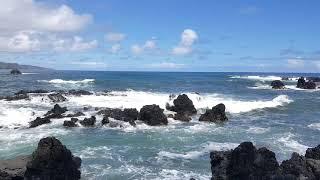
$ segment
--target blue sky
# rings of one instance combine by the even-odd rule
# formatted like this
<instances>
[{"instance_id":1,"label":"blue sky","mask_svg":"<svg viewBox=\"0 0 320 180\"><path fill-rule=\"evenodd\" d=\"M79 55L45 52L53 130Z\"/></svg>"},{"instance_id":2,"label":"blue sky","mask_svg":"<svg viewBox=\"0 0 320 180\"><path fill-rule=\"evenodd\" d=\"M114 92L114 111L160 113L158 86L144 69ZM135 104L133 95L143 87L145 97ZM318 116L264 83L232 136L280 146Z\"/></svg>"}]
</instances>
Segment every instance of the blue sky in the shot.
<instances>
[{"instance_id":1,"label":"blue sky","mask_svg":"<svg viewBox=\"0 0 320 180\"><path fill-rule=\"evenodd\" d=\"M60 69L87 70L158 71L250 71L273 72L320 72L320 54L319 39L320 25L319 12L320 2L315 0L306 1L290 0L239 1L189 0L141 0L137 1L111 0L38 0L5 0L0 10L0 61L30 64Z\"/></svg>"}]
</instances>

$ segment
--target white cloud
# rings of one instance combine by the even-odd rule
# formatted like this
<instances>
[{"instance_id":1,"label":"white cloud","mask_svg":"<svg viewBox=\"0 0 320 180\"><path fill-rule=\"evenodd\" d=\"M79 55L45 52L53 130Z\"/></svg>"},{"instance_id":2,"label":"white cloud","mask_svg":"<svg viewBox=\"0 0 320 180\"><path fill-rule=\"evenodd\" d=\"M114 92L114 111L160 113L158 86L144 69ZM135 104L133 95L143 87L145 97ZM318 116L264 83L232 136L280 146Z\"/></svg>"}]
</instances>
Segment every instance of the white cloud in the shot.
<instances>
[{"instance_id":1,"label":"white cloud","mask_svg":"<svg viewBox=\"0 0 320 180\"><path fill-rule=\"evenodd\" d=\"M154 40L148 40L142 45L140 45L136 44L131 47L131 50L133 54L137 55L141 54L146 51L149 51L157 49L156 41Z\"/></svg>"},{"instance_id":2,"label":"white cloud","mask_svg":"<svg viewBox=\"0 0 320 180\"><path fill-rule=\"evenodd\" d=\"M111 32L113 33L109 33L105 35L105 40L112 43L118 43L122 41L126 38L126 35L122 33L117 33Z\"/></svg>"},{"instance_id":3,"label":"white cloud","mask_svg":"<svg viewBox=\"0 0 320 180\"><path fill-rule=\"evenodd\" d=\"M299 58L295 59L288 59L287 62L288 63L287 66L291 68L300 68L304 66L304 60L303 60Z\"/></svg>"},{"instance_id":4,"label":"white cloud","mask_svg":"<svg viewBox=\"0 0 320 180\"><path fill-rule=\"evenodd\" d=\"M172 54L177 55L187 55L192 53L193 51L192 47L194 43L198 40L198 35L194 30L190 29L185 29L182 33L180 42L178 46L173 47L172 52Z\"/></svg>"},{"instance_id":5,"label":"white cloud","mask_svg":"<svg viewBox=\"0 0 320 180\"><path fill-rule=\"evenodd\" d=\"M119 44L116 44L112 45L109 51L114 54L118 53L121 49L121 45Z\"/></svg>"},{"instance_id":6,"label":"white cloud","mask_svg":"<svg viewBox=\"0 0 320 180\"><path fill-rule=\"evenodd\" d=\"M89 50L97 47L98 43L97 40L88 41L84 41L82 37L76 36L75 35L72 39L68 38L62 39L64 38L58 39L60 38L53 40L54 41L50 45L54 51L61 52L71 51L72 52L76 52Z\"/></svg>"},{"instance_id":7,"label":"white cloud","mask_svg":"<svg viewBox=\"0 0 320 180\"><path fill-rule=\"evenodd\" d=\"M143 47L140 46L136 44L134 45L132 45L131 50L133 54L138 55L142 53L143 51Z\"/></svg>"},{"instance_id":8,"label":"white cloud","mask_svg":"<svg viewBox=\"0 0 320 180\"><path fill-rule=\"evenodd\" d=\"M146 41L143 47L144 49L151 50L156 48L156 42L153 40L150 40Z\"/></svg>"},{"instance_id":9,"label":"white cloud","mask_svg":"<svg viewBox=\"0 0 320 180\"><path fill-rule=\"evenodd\" d=\"M44 3L32 0L2 0L0 8L0 22L1 32L14 32L28 30L46 31L55 32L77 31L83 28L92 21L92 16L88 14L77 14L69 7L65 5L62 5L58 7L51 7Z\"/></svg>"},{"instance_id":10,"label":"white cloud","mask_svg":"<svg viewBox=\"0 0 320 180\"><path fill-rule=\"evenodd\" d=\"M8 39L7 47L3 47L7 50L6 51L18 52L33 51L41 50L40 49L40 41L37 36L37 33L32 31L24 31L18 33L11 38Z\"/></svg>"},{"instance_id":11,"label":"white cloud","mask_svg":"<svg viewBox=\"0 0 320 180\"><path fill-rule=\"evenodd\" d=\"M180 64L169 62L164 62L160 63L157 63L149 65L149 67L155 68L168 69L176 69L181 68L185 66L184 64Z\"/></svg>"},{"instance_id":12,"label":"white cloud","mask_svg":"<svg viewBox=\"0 0 320 180\"><path fill-rule=\"evenodd\" d=\"M102 62L88 61L71 61L73 62L68 63L73 65L88 66L105 66L106 68L107 64Z\"/></svg>"}]
</instances>

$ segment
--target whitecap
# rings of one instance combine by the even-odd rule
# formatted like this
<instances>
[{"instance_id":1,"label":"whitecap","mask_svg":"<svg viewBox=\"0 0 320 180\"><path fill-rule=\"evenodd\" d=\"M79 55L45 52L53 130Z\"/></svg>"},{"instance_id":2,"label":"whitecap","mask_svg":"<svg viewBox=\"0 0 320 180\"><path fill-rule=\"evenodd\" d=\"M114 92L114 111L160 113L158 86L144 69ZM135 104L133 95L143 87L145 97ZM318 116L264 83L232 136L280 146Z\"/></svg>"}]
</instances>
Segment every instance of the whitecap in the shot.
<instances>
[{"instance_id":1,"label":"whitecap","mask_svg":"<svg viewBox=\"0 0 320 180\"><path fill-rule=\"evenodd\" d=\"M307 126L310 128L313 129L320 130L320 123L313 123Z\"/></svg>"},{"instance_id":2,"label":"whitecap","mask_svg":"<svg viewBox=\"0 0 320 180\"><path fill-rule=\"evenodd\" d=\"M236 79L246 79L251 80L266 81L281 80L282 78L283 77L275 76L232 76L229 78Z\"/></svg>"},{"instance_id":3,"label":"whitecap","mask_svg":"<svg viewBox=\"0 0 320 180\"><path fill-rule=\"evenodd\" d=\"M55 84L84 84L91 83L95 82L95 79L91 79L75 80L69 80L57 79L53 79L51 80L38 80L38 82L41 82Z\"/></svg>"},{"instance_id":4,"label":"whitecap","mask_svg":"<svg viewBox=\"0 0 320 180\"><path fill-rule=\"evenodd\" d=\"M254 127L250 127L247 131L248 133L255 134L263 134L269 131L271 129L269 128Z\"/></svg>"},{"instance_id":5,"label":"whitecap","mask_svg":"<svg viewBox=\"0 0 320 180\"><path fill-rule=\"evenodd\" d=\"M295 136L294 134L290 133L288 133L288 134L284 136L277 139L277 142L282 144L285 148L286 151L287 149L287 148L295 152L298 152L300 154L304 154L307 149L308 148L309 148L308 146L304 145L293 139Z\"/></svg>"}]
</instances>

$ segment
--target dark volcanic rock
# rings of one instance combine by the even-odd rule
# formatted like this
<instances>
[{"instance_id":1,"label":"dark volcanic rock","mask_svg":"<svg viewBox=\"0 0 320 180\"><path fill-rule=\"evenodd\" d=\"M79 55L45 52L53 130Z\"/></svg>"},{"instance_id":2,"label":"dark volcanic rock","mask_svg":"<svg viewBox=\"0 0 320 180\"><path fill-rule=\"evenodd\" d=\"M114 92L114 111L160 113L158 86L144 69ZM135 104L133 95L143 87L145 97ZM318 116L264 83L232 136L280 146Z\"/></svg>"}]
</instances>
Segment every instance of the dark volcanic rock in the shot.
<instances>
[{"instance_id":1,"label":"dark volcanic rock","mask_svg":"<svg viewBox=\"0 0 320 180\"><path fill-rule=\"evenodd\" d=\"M279 80L275 80L271 82L271 85L273 89L283 89L285 86L283 82Z\"/></svg>"},{"instance_id":2,"label":"dark volcanic rock","mask_svg":"<svg viewBox=\"0 0 320 180\"><path fill-rule=\"evenodd\" d=\"M32 128L45 124L51 123L50 119L46 117L42 118L38 117L36 119L30 122L29 123L29 127Z\"/></svg>"},{"instance_id":3,"label":"dark volcanic rock","mask_svg":"<svg viewBox=\"0 0 320 180\"><path fill-rule=\"evenodd\" d=\"M188 96L185 94L181 94L183 95L179 95L173 102L174 106L171 106L167 105L166 108L171 111L188 115L196 114L197 112L193 104L192 100L190 100Z\"/></svg>"},{"instance_id":4,"label":"dark volcanic rock","mask_svg":"<svg viewBox=\"0 0 320 180\"><path fill-rule=\"evenodd\" d=\"M96 117L94 116L89 117L91 118L84 118L84 120L80 121L80 124L87 127L92 126L94 126L96 122Z\"/></svg>"},{"instance_id":5,"label":"dark volcanic rock","mask_svg":"<svg viewBox=\"0 0 320 180\"><path fill-rule=\"evenodd\" d=\"M70 120L71 121L64 121L63 126L68 127L77 127L78 126L74 121Z\"/></svg>"},{"instance_id":6,"label":"dark volcanic rock","mask_svg":"<svg viewBox=\"0 0 320 180\"><path fill-rule=\"evenodd\" d=\"M66 107L61 108L63 107L61 107L57 104L55 104L53 109L52 109L45 114L45 117L50 118L62 118L65 116L61 115L66 112L67 111L68 111Z\"/></svg>"},{"instance_id":7,"label":"dark volcanic rock","mask_svg":"<svg viewBox=\"0 0 320 180\"><path fill-rule=\"evenodd\" d=\"M320 160L320 145L316 146L318 147L310 148L309 147L306 151L305 157L308 158L317 159L315 160Z\"/></svg>"},{"instance_id":8,"label":"dark volcanic rock","mask_svg":"<svg viewBox=\"0 0 320 180\"><path fill-rule=\"evenodd\" d=\"M305 84L306 81L305 81L304 77L300 77L298 80L297 84L297 88L303 88Z\"/></svg>"},{"instance_id":9,"label":"dark volcanic rock","mask_svg":"<svg viewBox=\"0 0 320 180\"><path fill-rule=\"evenodd\" d=\"M306 79L309 81L316 82L320 82L320 77L307 77Z\"/></svg>"},{"instance_id":10,"label":"dark volcanic rock","mask_svg":"<svg viewBox=\"0 0 320 180\"><path fill-rule=\"evenodd\" d=\"M242 142L238 147L233 150L227 151L215 151L210 153L212 174L212 180L282 180L318 180L320 177L320 161L316 159L311 158L307 158L296 153L293 153L291 159L281 162L283 163L279 166L274 153L266 148L256 149L251 142ZM317 152L317 148L312 148L312 150L310 149L311 154Z\"/></svg>"},{"instance_id":11,"label":"dark volcanic rock","mask_svg":"<svg viewBox=\"0 0 320 180\"><path fill-rule=\"evenodd\" d=\"M31 156L30 155L28 156L19 156L13 159L5 160L0 160L0 179L3 180L23 180L24 178L24 174L26 170L26 166L28 162L29 161L31 160Z\"/></svg>"},{"instance_id":12,"label":"dark volcanic rock","mask_svg":"<svg viewBox=\"0 0 320 180\"><path fill-rule=\"evenodd\" d=\"M281 80L287 81L288 79L289 81L289 77L282 77Z\"/></svg>"},{"instance_id":13,"label":"dark volcanic rock","mask_svg":"<svg viewBox=\"0 0 320 180\"><path fill-rule=\"evenodd\" d=\"M16 69L12 69L10 72L10 74L14 75L18 75L22 74L20 70Z\"/></svg>"},{"instance_id":14,"label":"dark volcanic rock","mask_svg":"<svg viewBox=\"0 0 320 180\"><path fill-rule=\"evenodd\" d=\"M16 93L15 94L15 95L26 94L32 93L39 94L48 93L48 91L39 89L40 90L21 90Z\"/></svg>"},{"instance_id":15,"label":"dark volcanic rock","mask_svg":"<svg viewBox=\"0 0 320 180\"><path fill-rule=\"evenodd\" d=\"M84 116L85 114L81 112L77 112L73 114L69 114L64 117L75 117Z\"/></svg>"},{"instance_id":16,"label":"dark volcanic rock","mask_svg":"<svg viewBox=\"0 0 320 180\"><path fill-rule=\"evenodd\" d=\"M110 122L108 117L104 116L101 122L102 125L108 124Z\"/></svg>"},{"instance_id":17,"label":"dark volcanic rock","mask_svg":"<svg viewBox=\"0 0 320 180\"><path fill-rule=\"evenodd\" d=\"M94 93L88 92L90 91L80 90L69 90L68 93L72 95L78 96L85 95L91 95Z\"/></svg>"},{"instance_id":18,"label":"dark volcanic rock","mask_svg":"<svg viewBox=\"0 0 320 180\"><path fill-rule=\"evenodd\" d=\"M75 180L80 179L81 173L79 169L81 165L81 159L72 155L71 151L64 146L59 140L53 137L48 137L40 140L37 148L33 154L31 161L27 163L27 169L25 173L25 179L40 179L61 180Z\"/></svg>"},{"instance_id":19,"label":"dark volcanic rock","mask_svg":"<svg viewBox=\"0 0 320 180\"><path fill-rule=\"evenodd\" d=\"M67 100L62 94L58 93L53 93L55 94L49 94L48 97L51 101L55 103L59 102L63 102Z\"/></svg>"},{"instance_id":20,"label":"dark volcanic rock","mask_svg":"<svg viewBox=\"0 0 320 180\"><path fill-rule=\"evenodd\" d=\"M221 103L213 107L211 108L213 109L206 110L206 112L200 116L199 121L217 122L223 122L228 120L228 119L225 112L225 105Z\"/></svg>"},{"instance_id":21,"label":"dark volcanic rock","mask_svg":"<svg viewBox=\"0 0 320 180\"><path fill-rule=\"evenodd\" d=\"M143 121L147 124L152 126L161 125L167 125L168 123L168 122L167 118L163 112L164 110L159 107L160 106L153 104L155 105L146 105L141 108L139 116L139 119Z\"/></svg>"},{"instance_id":22,"label":"dark volcanic rock","mask_svg":"<svg viewBox=\"0 0 320 180\"><path fill-rule=\"evenodd\" d=\"M187 122L191 121L192 119L188 114L182 113L176 113L173 117L173 119L182 121Z\"/></svg>"},{"instance_id":23,"label":"dark volcanic rock","mask_svg":"<svg viewBox=\"0 0 320 180\"><path fill-rule=\"evenodd\" d=\"M96 114L102 115L100 114L102 114L106 117L110 117L114 119L123 121L127 122L134 121L138 119L139 113L136 108L126 108L123 110L119 109L115 109L108 108L101 110Z\"/></svg>"},{"instance_id":24,"label":"dark volcanic rock","mask_svg":"<svg viewBox=\"0 0 320 180\"><path fill-rule=\"evenodd\" d=\"M316 83L310 80L306 82L304 78L305 77L300 77L298 80L297 84L297 88L306 89L316 89Z\"/></svg>"},{"instance_id":25,"label":"dark volcanic rock","mask_svg":"<svg viewBox=\"0 0 320 180\"><path fill-rule=\"evenodd\" d=\"M29 96L26 94L15 94L17 95L11 96L0 97L0 101L1 99L5 99L7 101L14 101L26 99L29 99Z\"/></svg>"}]
</instances>

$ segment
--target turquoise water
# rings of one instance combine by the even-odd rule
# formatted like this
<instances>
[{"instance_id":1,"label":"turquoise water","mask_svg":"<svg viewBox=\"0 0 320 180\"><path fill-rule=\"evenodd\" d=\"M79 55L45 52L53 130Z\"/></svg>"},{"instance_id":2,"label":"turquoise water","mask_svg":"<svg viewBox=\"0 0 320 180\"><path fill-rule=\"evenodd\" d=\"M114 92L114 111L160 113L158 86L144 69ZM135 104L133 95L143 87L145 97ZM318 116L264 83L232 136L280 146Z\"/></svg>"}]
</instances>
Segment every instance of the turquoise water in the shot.
<instances>
[{"instance_id":1,"label":"turquoise water","mask_svg":"<svg viewBox=\"0 0 320 180\"><path fill-rule=\"evenodd\" d=\"M169 126L151 127L138 122L136 127L132 127L128 124L122 122L123 128L101 127L99 122L95 128L85 128L81 127L70 129L63 128L62 124L65 119L55 120L50 124L31 129L27 129L28 122L42 115L55 105L44 96L32 95L30 100L24 100L12 102L0 101L0 132L0 158L5 159L32 152L40 138L53 135L60 139L76 155L82 157L82 179L187 179L191 177L198 179L209 179L211 175L209 155L209 151L233 148L243 141L252 141L258 146L265 146L276 152L277 158L281 160L288 158L293 151L303 153L306 148L319 144L320 130L320 90L300 90L295 88L296 78L300 76L320 76L320 74L235 73L176 73L144 72L95 72L73 71L52 71L54 72L29 73L18 76L11 76L4 72L0 72L0 95L9 95L21 89L37 89L56 90L83 89L93 91L95 95L78 97L68 96L68 101L60 104L72 111L82 110L84 106L92 107L87 111L83 112L88 116L95 115L95 108L111 107L124 108L130 107L140 109L143 105L152 104L159 104L163 109L167 102L172 103L169 98L170 94L186 93L193 101L198 112L191 122L185 123L169 119ZM229 121L223 125L218 125L198 122L198 118L205 108L211 107L221 102L226 105ZM286 90L272 90L269 85L271 81L283 77L290 77L289 81L284 81L287 86ZM100 93L104 91L109 91L108 96ZM103 117L97 116L98 123Z\"/></svg>"}]
</instances>

